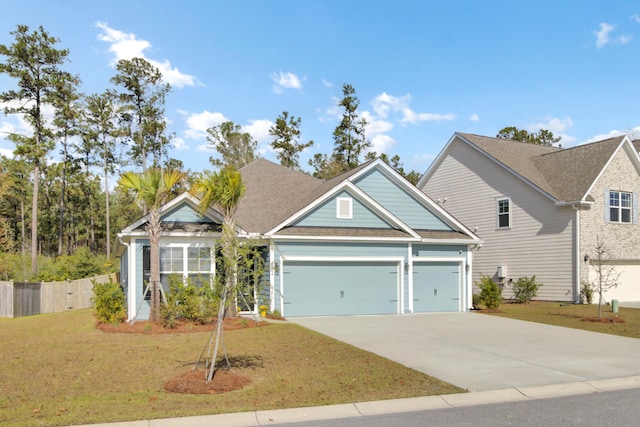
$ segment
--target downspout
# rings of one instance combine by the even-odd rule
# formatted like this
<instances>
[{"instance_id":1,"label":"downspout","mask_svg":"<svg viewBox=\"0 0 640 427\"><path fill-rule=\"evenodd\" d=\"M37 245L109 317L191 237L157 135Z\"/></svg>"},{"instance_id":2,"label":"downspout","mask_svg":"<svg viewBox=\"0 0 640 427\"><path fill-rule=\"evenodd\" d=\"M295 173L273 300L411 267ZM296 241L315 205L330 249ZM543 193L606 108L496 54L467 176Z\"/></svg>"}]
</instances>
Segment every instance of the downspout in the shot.
<instances>
[{"instance_id":1,"label":"downspout","mask_svg":"<svg viewBox=\"0 0 640 427\"><path fill-rule=\"evenodd\" d=\"M580 303L580 204L573 204L572 207L576 210L575 227L575 238L574 236L575 252L574 256L575 262L575 278L573 286L573 299L575 304Z\"/></svg>"},{"instance_id":2,"label":"downspout","mask_svg":"<svg viewBox=\"0 0 640 427\"><path fill-rule=\"evenodd\" d=\"M473 249L476 248L479 250L481 245L476 245L473 247L468 247L467 252L467 258L465 268L465 283L463 288L465 293L463 302L466 302L462 308L463 311L470 311L473 307L473 284L472 280L473 258Z\"/></svg>"}]
</instances>

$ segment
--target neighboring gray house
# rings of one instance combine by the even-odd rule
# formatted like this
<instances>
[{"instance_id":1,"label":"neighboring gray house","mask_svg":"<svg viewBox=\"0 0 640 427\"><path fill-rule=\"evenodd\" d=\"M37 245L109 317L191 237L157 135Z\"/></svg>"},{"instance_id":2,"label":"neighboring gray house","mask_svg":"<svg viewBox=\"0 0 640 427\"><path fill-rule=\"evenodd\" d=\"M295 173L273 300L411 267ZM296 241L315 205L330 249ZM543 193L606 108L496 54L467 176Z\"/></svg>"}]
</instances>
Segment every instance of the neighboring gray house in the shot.
<instances>
[{"instance_id":1,"label":"neighboring gray house","mask_svg":"<svg viewBox=\"0 0 640 427\"><path fill-rule=\"evenodd\" d=\"M595 280L592 266L597 238L601 239L608 251L609 262L620 275L618 287L605 293L606 300L640 301L640 229L638 225L638 194L640 190L640 159L636 148L626 135L567 149L548 147L470 134L455 133L421 179L417 186L454 216L473 230L485 243L474 252L474 281L478 282L483 274L505 283L506 296L510 291L509 283L523 276L535 276L542 285L537 299L579 302L581 284Z\"/></svg>"},{"instance_id":2,"label":"neighboring gray house","mask_svg":"<svg viewBox=\"0 0 640 427\"><path fill-rule=\"evenodd\" d=\"M265 255L268 265L268 296L262 302L288 316L375 314L398 314L434 311L465 311L471 308L472 248L482 242L472 232L380 160L374 160L327 182L265 160L260 159L240 169L247 190L236 215L239 236L265 238ZM202 218L195 213L196 199L184 194L163 207L161 215L165 229L161 239L161 275L178 272L186 276L216 273L210 256L204 257L217 243L221 221L220 215L212 210ZM145 247L149 245L143 219L121 231L119 237L125 248L122 257L122 281L127 290L130 317L148 318L148 303L142 297L146 268Z\"/></svg>"}]
</instances>

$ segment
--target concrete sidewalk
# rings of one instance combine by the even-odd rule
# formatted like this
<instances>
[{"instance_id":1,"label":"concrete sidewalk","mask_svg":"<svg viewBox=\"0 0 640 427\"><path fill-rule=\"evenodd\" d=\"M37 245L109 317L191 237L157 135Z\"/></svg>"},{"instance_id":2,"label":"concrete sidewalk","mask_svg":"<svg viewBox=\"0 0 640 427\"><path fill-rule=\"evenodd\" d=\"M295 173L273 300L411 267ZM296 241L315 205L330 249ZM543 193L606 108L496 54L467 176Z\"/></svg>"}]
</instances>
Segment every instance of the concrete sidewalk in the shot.
<instances>
[{"instance_id":1,"label":"concrete sidewalk","mask_svg":"<svg viewBox=\"0 0 640 427\"><path fill-rule=\"evenodd\" d=\"M424 397L314 407L258 411L238 413L163 419L144 420L106 424L92 424L83 427L247 427L291 423L300 423L310 421L372 416L376 415L418 411L530 400L636 388L640 388L640 376L635 377L590 381L557 385L515 388L499 390Z\"/></svg>"},{"instance_id":2,"label":"concrete sidewalk","mask_svg":"<svg viewBox=\"0 0 640 427\"><path fill-rule=\"evenodd\" d=\"M306 327L471 391L482 391L579 382L640 375L640 339L635 339L473 313L435 313L406 315L318 317L288 319Z\"/></svg>"}]
</instances>

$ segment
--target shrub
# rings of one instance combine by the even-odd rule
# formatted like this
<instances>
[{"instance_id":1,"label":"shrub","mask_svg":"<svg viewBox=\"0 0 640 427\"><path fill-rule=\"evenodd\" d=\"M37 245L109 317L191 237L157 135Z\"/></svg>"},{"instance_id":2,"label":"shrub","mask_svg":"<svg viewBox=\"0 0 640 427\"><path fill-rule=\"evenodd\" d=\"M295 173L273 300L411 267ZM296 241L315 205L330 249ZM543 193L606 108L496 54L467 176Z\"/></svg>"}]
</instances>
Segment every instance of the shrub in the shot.
<instances>
[{"instance_id":1,"label":"shrub","mask_svg":"<svg viewBox=\"0 0 640 427\"><path fill-rule=\"evenodd\" d=\"M528 303L536 296L538 291L542 284L535 281L536 277L535 275L531 277L520 277L515 284L512 285L513 289L514 297L518 303Z\"/></svg>"},{"instance_id":2,"label":"shrub","mask_svg":"<svg viewBox=\"0 0 640 427\"><path fill-rule=\"evenodd\" d=\"M125 296L124 291L118 283L110 279L107 283L97 283L93 280L93 291L94 297L92 298L99 321L106 323L118 323L126 320Z\"/></svg>"},{"instance_id":3,"label":"shrub","mask_svg":"<svg viewBox=\"0 0 640 427\"><path fill-rule=\"evenodd\" d=\"M494 309L498 308L502 301L502 289L494 282L490 276L483 275L481 278L481 283L476 285L481 291L479 294L480 302L488 309Z\"/></svg>"},{"instance_id":4,"label":"shrub","mask_svg":"<svg viewBox=\"0 0 640 427\"><path fill-rule=\"evenodd\" d=\"M593 285L589 283L583 281L580 292L581 298L582 301L587 303L588 304L592 304L595 291L595 289Z\"/></svg>"},{"instance_id":5,"label":"shrub","mask_svg":"<svg viewBox=\"0 0 640 427\"><path fill-rule=\"evenodd\" d=\"M169 290L166 294L167 303L161 307L161 316L164 327L175 328L176 319L181 319L190 322L201 324L211 323L216 316L218 305L213 290L206 286L198 286L188 279L186 284L183 284L181 275L171 275L169 278Z\"/></svg>"}]
</instances>

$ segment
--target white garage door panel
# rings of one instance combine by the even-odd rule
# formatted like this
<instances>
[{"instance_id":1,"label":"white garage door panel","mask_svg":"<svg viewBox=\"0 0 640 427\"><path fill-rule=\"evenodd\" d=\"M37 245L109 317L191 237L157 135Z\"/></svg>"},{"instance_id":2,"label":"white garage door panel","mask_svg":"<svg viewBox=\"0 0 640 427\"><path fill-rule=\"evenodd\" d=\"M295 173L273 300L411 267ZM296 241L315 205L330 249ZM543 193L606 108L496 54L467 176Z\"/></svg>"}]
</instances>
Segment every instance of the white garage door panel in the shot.
<instances>
[{"instance_id":1,"label":"white garage door panel","mask_svg":"<svg viewBox=\"0 0 640 427\"><path fill-rule=\"evenodd\" d=\"M618 283L620 284L615 288L611 288L604 293L604 297L607 302L611 302L611 300L616 299L620 301L640 301L640 265L614 265L615 272L619 274ZM597 275L595 272L593 267L591 267L590 276L591 283L597 282ZM597 295L593 299L597 301Z\"/></svg>"}]
</instances>

